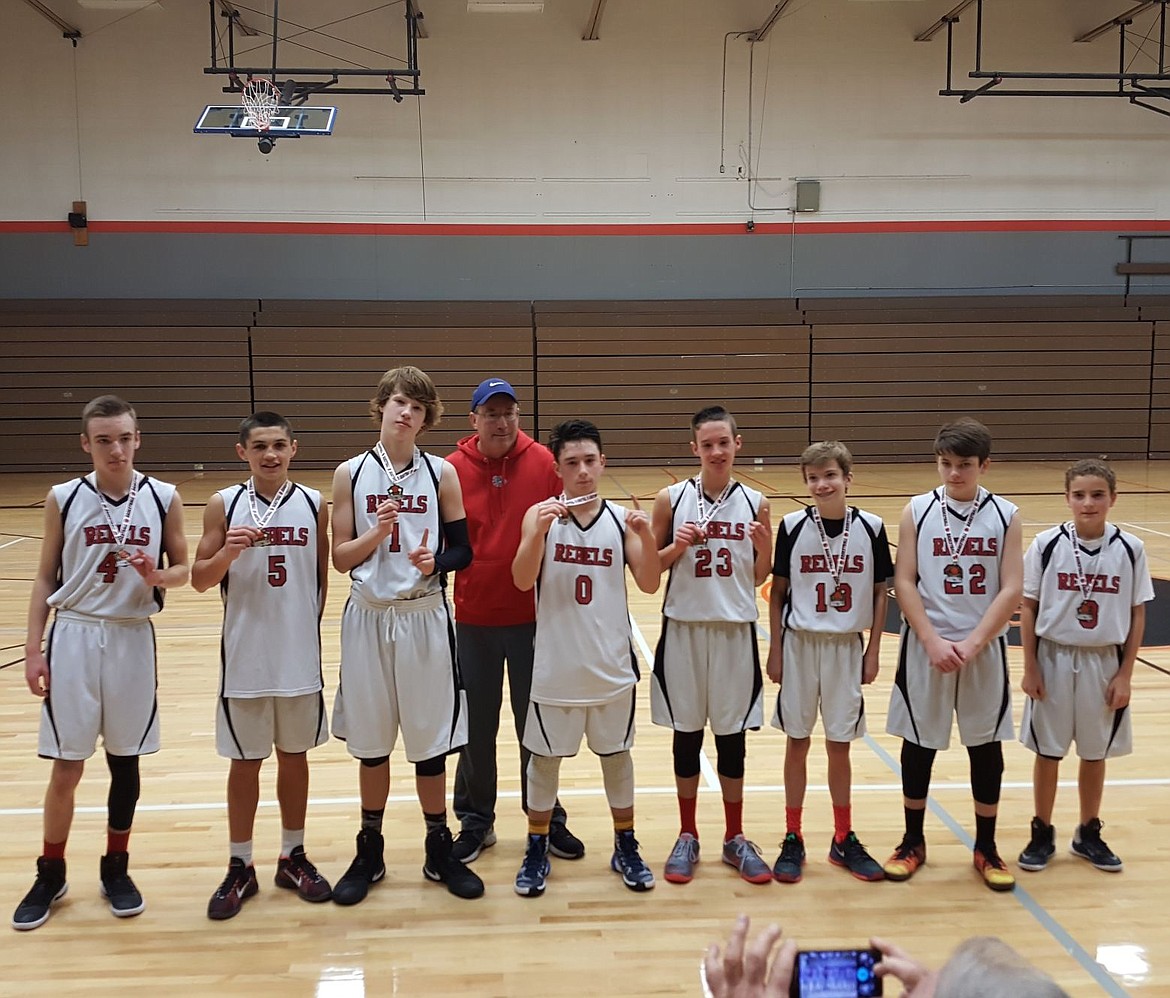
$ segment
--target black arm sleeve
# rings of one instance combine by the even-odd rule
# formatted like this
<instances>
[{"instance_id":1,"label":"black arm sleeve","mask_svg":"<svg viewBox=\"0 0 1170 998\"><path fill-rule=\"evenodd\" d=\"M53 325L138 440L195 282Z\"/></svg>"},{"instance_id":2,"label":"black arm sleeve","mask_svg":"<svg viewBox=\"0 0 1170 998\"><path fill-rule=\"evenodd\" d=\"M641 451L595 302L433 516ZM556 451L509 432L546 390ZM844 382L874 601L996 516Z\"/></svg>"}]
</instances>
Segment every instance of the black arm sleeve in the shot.
<instances>
[{"instance_id":1,"label":"black arm sleeve","mask_svg":"<svg viewBox=\"0 0 1170 998\"><path fill-rule=\"evenodd\" d=\"M455 521L444 522L442 526L445 542L443 550L435 555L435 573L455 571L468 567L474 558L469 538L467 519L463 518Z\"/></svg>"}]
</instances>

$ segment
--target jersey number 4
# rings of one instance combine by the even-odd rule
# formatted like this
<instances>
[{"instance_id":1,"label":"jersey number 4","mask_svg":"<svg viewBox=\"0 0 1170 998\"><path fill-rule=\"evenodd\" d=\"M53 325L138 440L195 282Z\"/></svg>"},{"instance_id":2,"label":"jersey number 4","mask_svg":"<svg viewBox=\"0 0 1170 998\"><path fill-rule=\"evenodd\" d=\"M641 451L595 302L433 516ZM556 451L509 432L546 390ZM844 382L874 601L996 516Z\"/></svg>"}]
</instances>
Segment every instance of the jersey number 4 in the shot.
<instances>
[{"instance_id":1,"label":"jersey number 4","mask_svg":"<svg viewBox=\"0 0 1170 998\"><path fill-rule=\"evenodd\" d=\"M96 571L101 577L101 581L105 583L112 583L116 581L118 574L119 562L115 554L111 552L105 556L97 566Z\"/></svg>"}]
</instances>

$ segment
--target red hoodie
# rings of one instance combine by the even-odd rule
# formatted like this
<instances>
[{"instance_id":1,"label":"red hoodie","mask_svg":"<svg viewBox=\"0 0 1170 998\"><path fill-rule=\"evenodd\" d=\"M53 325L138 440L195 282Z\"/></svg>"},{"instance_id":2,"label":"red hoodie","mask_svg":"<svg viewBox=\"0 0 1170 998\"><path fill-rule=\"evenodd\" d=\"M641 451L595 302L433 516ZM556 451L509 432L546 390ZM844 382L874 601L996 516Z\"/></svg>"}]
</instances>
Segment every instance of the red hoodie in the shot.
<instances>
[{"instance_id":1,"label":"red hoodie","mask_svg":"<svg viewBox=\"0 0 1170 998\"><path fill-rule=\"evenodd\" d=\"M511 565L519 544L522 520L529 506L562 492L562 484L555 471L553 457L548 449L520 430L514 447L501 459L491 461L478 450L476 434L459 440L456 451L448 457L459 475L467 517L470 541L474 556L471 566L455 573L454 599L456 619L465 624L481 626L506 626L530 623L535 620L535 591L521 592L513 585Z\"/></svg>"}]
</instances>

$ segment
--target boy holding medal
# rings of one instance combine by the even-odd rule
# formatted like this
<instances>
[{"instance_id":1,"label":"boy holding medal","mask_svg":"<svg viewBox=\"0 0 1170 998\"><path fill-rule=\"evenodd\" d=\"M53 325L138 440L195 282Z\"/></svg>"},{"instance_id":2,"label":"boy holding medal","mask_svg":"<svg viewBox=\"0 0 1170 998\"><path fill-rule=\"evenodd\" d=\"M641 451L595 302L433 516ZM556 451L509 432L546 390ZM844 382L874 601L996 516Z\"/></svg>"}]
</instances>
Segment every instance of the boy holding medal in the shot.
<instances>
[{"instance_id":1,"label":"boy holding medal","mask_svg":"<svg viewBox=\"0 0 1170 998\"><path fill-rule=\"evenodd\" d=\"M414 765L416 790L426 825L424 876L463 898L480 897L484 889L481 879L454 856L446 812L445 758L467 741L467 706L457 660L454 626L445 594L445 574L469 566L472 556L459 479L451 463L418 450L416 437L438 422L443 409L430 376L416 367L402 366L383 374L369 412L381 431L376 446L338 466L333 479L332 561L336 570L351 573L351 591L342 616L340 681L334 705L333 730L359 762L361 817L355 858L332 891L335 903L358 904L384 875L382 823L390 785L389 759L400 729L408 761Z\"/></svg>"},{"instance_id":2,"label":"boy holding medal","mask_svg":"<svg viewBox=\"0 0 1170 998\"><path fill-rule=\"evenodd\" d=\"M933 444L941 487L911 499L901 515L894 585L904 619L898 666L887 719L887 732L903 739L901 755L905 836L884 867L888 880L907 881L926 861L924 818L935 753L949 746L953 718L957 718L961 741L968 751L976 827L973 864L991 890L1010 891L1016 882L996 850L995 832L1003 769L1002 741L1013 737L1006 632L1023 590L1022 530L1017 506L979 485L990 463L991 434L982 423L965 417L941 427Z\"/></svg>"},{"instance_id":3,"label":"boy holding medal","mask_svg":"<svg viewBox=\"0 0 1170 998\"><path fill-rule=\"evenodd\" d=\"M744 836L742 818L747 729L759 730L763 722L762 683L755 629L758 613L755 590L767 577L771 552L771 531L768 499L732 478L735 456L743 444L732 415L719 406L702 409L691 420L693 454L700 460L700 474L660 490L654 502L652 528L663 568L670 569L664 596L662 630L656 653L651 688L652 721L673 729L673 760L680 818L680 833L664 868L667 882L688 883L700 858L696 810L704 729L709 725L714 735L725 820L722 859L750 883L769 883L773 875L755 845Z\"/></svg>"},{"instance_id":4,"label":"boy holding medal","mask_svg":"<svg viewBox=\"0 0 1170 998\"><path fill-rule=\"evenodd\" d=\"M807 780L807 759L819 704L824 729L834 829L827 860L864 882L884 879L882 867L869 855L852 829L850 744L867 733L862 686L873 682L878 672L880 643L893 567L884 522L876 515L848 505L847 494L852 478L852 456L839 441L826 441L809 446L800 457L801 473L814 504L784 517L778 529L769 609L770 641L767 669L769 677L781 686L772 723L787 734L784 770L786 833L772 873L782 883L799 883L806 856L801 821Z\"/></svg>"},{"instance_id":5,"label":"boy holding medal","mask_svg":"<svg viewBox=\"0 0 1170 998\"><path fill-rule=\"evenodd\" d=\"M235 452L251 468L249 480L214 493L208 502L192 572L192 586L201 593L218 584L224 605L219 696L216 718L217 752L230 761L227 789L229 861L227 875L208 903L209 919L230 919L258 889L252 842L262 762L275 748L278 768L277 787L282 829L275 884L313 903L330 899L331 887L305 855L304 832L309 784L308 751L329 739L322 692L319 618L324 608L329 560L328 514L320 492L292 482L287 475L298 446L289 423L277 413L260 411L242 421Z\"/></svg>"},{"instance_id":6,"label":"boy holding medal","mask_svg":"<svg viewBox=\"0 0 1170 998\"><path fill-rule=\"evenodd\" d=\"M1066 498L1073 520L1039 533L1024 557L1024 596L1021 621L1025 665L1022 687L1027 696L1020 739L1036 756L1033 771L1035 815L1031 823L1031 839L1017 860L1023 870L1042 871L1056 850L1052 820L1060 762L1075 739L1080 760L1078 779L1081 817L1069 850L1101 870L1120 873L1123 863L1101 838L1100 810L1107 759L1132 752L1131 677L1144 630L1145 604L1155 598L1143 544L1138 538L1107 522L1108 512L1116 502L1116 476L1103 459L1077 461L1065 474Z\"/></svg>"},{"instance_id":7,"label":"boy holding medal","mask_svg":"<svg viewBox=\"0 0 1170 998\"><path fill-rule=\"evenodd\" d=\"M597 486L605 467L599 431L591 422L570 419L553 428L549 443L563 487L562 493L529 507L522 522L520 542L512 566L513 583L522 593L537 588L534 666L523 742L531 753L528 768L528 831L526 853L513 885L517 895L542 896L550 869L548 857L561 760L577 754L583 737L600 760L605 790L614 823L614 850L609 864L631 891L653 889L655 877L641 858L634 834L634 775L630 749L633 743L636 682L639 677L631 634L625 577L627 563L639 590L652 595L660 581L659 556L646 512L617 506L599 497Z\"/></svg>"},{"instance_id":8,"label":"boy holding medal","mask_svg":"<svg viewBox=\"0 0 1170 998\"><path fill-rule=\"evenodd\" d=\"M25 651L25 679L32 694L43 699L38 754L53 763L43 811L44 843L35 883L15 911L11 924L18 930L36 929L50 917L52 905L67 893L65 850L74 812L74 793L100 735L111 777L108 801L107 853L100 859L100 890L115 917L137 916L146 906L128 871L128 844L140 788L139 756L159 751L155 638L150 616L163 607L164 590L185 584L189 575L181 500L175 488L134 470L133 459L141 441L134 409L122 399L106 394L93 400L83 408L80 443L94 464L92 473L52 487L45 500L44 536L30 603ZM42 643L51 608L55 616L42 652Z\"/></svg>"}]
</instances>

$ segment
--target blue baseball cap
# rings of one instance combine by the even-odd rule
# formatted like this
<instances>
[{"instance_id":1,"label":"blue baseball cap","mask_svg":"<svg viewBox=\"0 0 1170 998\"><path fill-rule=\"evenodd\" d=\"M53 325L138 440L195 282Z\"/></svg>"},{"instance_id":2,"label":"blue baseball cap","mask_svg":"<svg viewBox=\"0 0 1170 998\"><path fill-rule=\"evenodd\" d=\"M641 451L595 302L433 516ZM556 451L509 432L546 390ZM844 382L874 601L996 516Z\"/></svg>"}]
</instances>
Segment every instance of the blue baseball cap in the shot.
<instances>
[{"instance_id":1,"label":"blue baseball cap","mask_svg":"<svg viewBox=\"0 0 1170 998\"><path fill-rule=\"evenodd\" d=\"M518 402L515 391L508 382L499 378L488 378L480 383L473 393L471 401L471 411L475 411L480 406L484 404L494 395L501 394L508 396Z\"/></svg>"}]
</instances>

